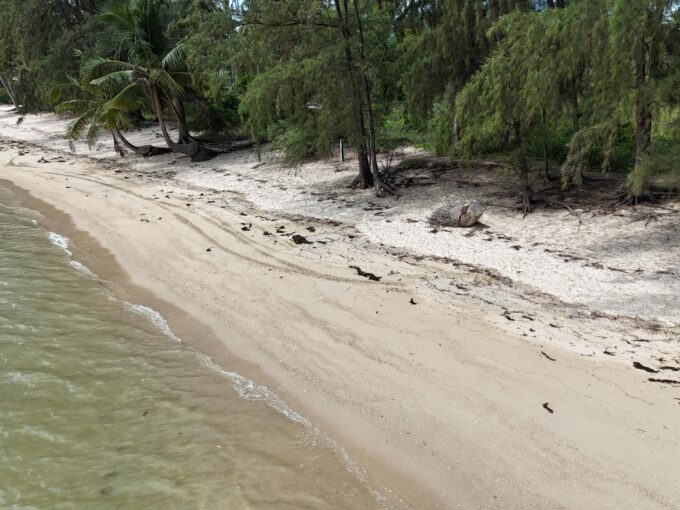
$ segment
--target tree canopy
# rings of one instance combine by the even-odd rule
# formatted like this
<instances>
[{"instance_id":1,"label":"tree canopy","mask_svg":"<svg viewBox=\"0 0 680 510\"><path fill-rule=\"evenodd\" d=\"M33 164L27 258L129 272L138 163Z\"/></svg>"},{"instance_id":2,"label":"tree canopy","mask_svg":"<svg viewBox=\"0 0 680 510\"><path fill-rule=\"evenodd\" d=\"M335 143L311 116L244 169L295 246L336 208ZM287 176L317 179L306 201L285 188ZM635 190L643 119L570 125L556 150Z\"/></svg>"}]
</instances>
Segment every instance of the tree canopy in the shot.
<instances>
[{"instance_id":1,"label":"tree canopy","mask_svg":"<svg viewBox=\"0 0 680 510\"><path fill-rule=\"evenodd\" d=\"M108 131L122 154L126 148L147 156L160 148L135 148L123 135L126 128L144 118L158 120L168 149L202 160L220 151L205 140L219 134L223 141L246 137L282 149L289 164L331 154L340 139L352 146L358 164L354 187L374 187L377 196L393 191L376 155L400 142L419 145L454 158L473 158L487 153L506 158L517 173L522 207L529 210L537 182L554 179L550 169L559 165L562 174L555 185L570 188L584 187L584 169L626 174L626 193L633 200L649 198L655 175L679 173L675 162L680 153L680 2L676 0L279 0L49 0L0 0L0 96L24 111L54 109L75 115L67 136L91 141ZM172 139L166 124L178 127L177 139Z\"/></svg>"}]
</instances>

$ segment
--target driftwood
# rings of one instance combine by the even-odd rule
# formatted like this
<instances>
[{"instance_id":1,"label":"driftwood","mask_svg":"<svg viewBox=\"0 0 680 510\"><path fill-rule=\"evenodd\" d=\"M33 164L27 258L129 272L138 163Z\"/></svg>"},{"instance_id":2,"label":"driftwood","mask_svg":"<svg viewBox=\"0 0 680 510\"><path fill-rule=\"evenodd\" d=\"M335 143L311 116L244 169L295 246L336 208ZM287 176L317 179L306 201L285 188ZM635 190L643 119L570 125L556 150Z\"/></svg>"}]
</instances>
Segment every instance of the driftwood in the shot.
<instances>
[{"instance_id":1,"label":"driftwood","mask_svg":"<svg viewBox=\"0 0 680 510\"><path fill-rule=\"evenodd\" d=\"M446 205L434 211L429 219L431 225L439 227L470 227L476 224L483 213L483 209L479 203L471 203L460 205Z\"/></svg>"}]
</instances>

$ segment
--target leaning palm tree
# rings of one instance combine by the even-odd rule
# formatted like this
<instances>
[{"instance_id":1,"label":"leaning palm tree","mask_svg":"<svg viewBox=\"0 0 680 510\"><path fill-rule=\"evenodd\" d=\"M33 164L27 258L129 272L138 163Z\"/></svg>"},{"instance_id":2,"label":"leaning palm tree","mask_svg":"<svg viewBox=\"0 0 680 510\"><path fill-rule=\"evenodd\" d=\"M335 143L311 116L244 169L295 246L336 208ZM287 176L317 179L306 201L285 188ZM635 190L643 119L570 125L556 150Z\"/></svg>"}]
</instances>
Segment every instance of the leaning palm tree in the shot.
<instances>
[{"instance_id":1,"label":"leaning palm tree","mask_svg":"<svg viewBox=\"0 0 680 510\"><path fill-rule=\"evenodd\" d=\"M170 149L156 147L151 145L137 146L128 141L121 130L130 126L130 122L127 113L133 111L148 109L146 97L140 94L138 89L128 86L116 91L108 91L103 88L92 85L86 66L82 67L80 80L69 75L65 76L52 87L52 98L54 102L61 101L54 110L59 114L69 113L77 116L68 126L64 136L72 142L84 137L90 147L100 136L103 129L111 133L116 151L123 157L125 153L123 146L137 154L144 156L151 156L170 152Z\"/></svg>"},{"instance_id":2,"label":"leaning palm tree","mask_svg":"<svg viewBox=\"0 0 680 510\"><path fill-rule=\"evenodd\" d=\"M164 4L159 0L129 0L126 4L112 6L99 16L118 31L126 60L97 58L88 63L87 72L92 78L91 85L108 89L128 90L132 93L144 92L148 97L158 120L163 137L168 147L174 151L191 156L193 161L201 161L213 157L216 153L203 147L188 134L182 101L186 87L190 87L191 75L187 71L183 45L177 45L172 47L165 35L169 21L166 17L167 10L163 10ZM172 112L179 126L180 137L177 142L170 137L165 119L165 110Z\"/></svg>"}]
</instances>

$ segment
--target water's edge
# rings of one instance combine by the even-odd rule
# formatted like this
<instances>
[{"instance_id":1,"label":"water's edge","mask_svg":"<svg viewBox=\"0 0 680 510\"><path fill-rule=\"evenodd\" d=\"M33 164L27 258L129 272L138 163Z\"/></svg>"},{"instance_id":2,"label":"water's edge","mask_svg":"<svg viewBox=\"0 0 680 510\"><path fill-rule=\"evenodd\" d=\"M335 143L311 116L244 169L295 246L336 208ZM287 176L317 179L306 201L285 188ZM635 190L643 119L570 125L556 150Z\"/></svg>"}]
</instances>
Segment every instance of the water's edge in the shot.
<instances>
[{"instance_id":1,"label":"water's edge","mask_svg":"<svg viewBox=\"0 0 680 510\"><path fill-rule=\"evenodd\" d=\"M302 426L319 443L332 450L342 462L346 470L362 484L385 509L390 505L383 494L392 492L385 488L378 489L371 483L363 470L352 460L343 447L316 427L311 421L290 407L281 399L265 386L258 383L231 370L221 367L211 356L192 346L185 345L186 349L192 352L201 365L229 381L231 387L243 400L263 403L287 419ZM51 243L66 254L70 266L86 277L97 281L100 277L83 263L76 259L70 249L69 239L60 233L49 230L42 222L35 219L33 214L27 214L28 209L14 207L0 202L0 206L11 213L28 219L44 230ZM102 284L103 289L130 311L142 317L171 342L182 342L182 339L177 336L161 313L143 304L128 302L116 295L114 291ZM40 217L38 212L35 216Z\"/></svg>"}]
</instances>

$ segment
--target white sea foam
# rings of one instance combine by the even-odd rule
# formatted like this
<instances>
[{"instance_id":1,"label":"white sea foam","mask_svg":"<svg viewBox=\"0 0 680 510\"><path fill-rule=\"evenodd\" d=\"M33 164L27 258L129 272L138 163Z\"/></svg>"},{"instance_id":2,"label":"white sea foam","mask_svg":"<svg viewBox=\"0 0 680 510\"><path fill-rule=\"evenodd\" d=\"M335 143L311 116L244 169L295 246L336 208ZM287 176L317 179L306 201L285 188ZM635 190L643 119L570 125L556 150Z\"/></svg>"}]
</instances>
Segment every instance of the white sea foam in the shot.
<instances>
[{"instance_id":1,"label":"white sea foam","mask_svg":"<svg viewBox=\"0 0 680 510\"><path fill-rule=\"evenodd\" d=\"M69 249L69 239L66 237L56 233L52 232L48 232L48 237L52 244L60 248L68 254L72 256L72 252Z\"/></svg>"},{"instance_id":2,"label":"white sea foam","mask_svg":"<svg viewBox=\"0 0 680 510\"><path fill-rule=\"evenodd\" d=\"M28 374L21 372L17 372L13 371L6 374L6 378L9 383L24 386L28 388L34 388L37 381L35 374Z\"/></svg>"},{"instance_id":3,"label":"white sea foam","mask_svg":"<svg viewBox=\"0 0 680 510\"><path fill-rule=\"evenodd\" d=\"M91 277L96 277L96 274L91 271L87 266L75 260L71 260L70 265L77 270Z\"/></svg>"},{"instance_id":4,"label":"white sea foam","mask_svg":"<svg viewBox=\"0 0 680 510\"><path fill-rule=\"evenodd\" d=\"M64 435L50 433L49 431L42 429L38 427L25 425L18 431L24 434L31 437L43 440L49 443L53 443L64 444L68 443L68 439Z\"/></svg>"},{"instance_id":5,"label":"white sea foam","mask_svg":"<svg viewBox=\"0 0 680 510\"><path fill-rule=\"evenodd\" d=\"M270 391L266 386L260 385L249 379L244 377L237 373L225 369L216 364L208 355L201 353L198 356L202 364L208 368L228 378L239 395L246 400L264 402L271 407L288 418L309 428L314 428L308 419L291 409L279 398Z\"/></svg>"},{"instance_id":6,"label":"white sea foam","mask_svg":"<svg viewBox=\"0 0 680 510\"><path fill-rule=\"evenodd\" d=\"M160 313L153 309L142 305L123 302L126 308L146 318L158 328L161 332L174 340L181 342L181 339L174 334L166 320Z\"/></svg>"},{"instance_id":7,"label":"white sea foam","mask_svg":"<svg viewBox=\"0 0 680 510\"><path fill-rule=\"evenodd\" d=\"M70 242L68 238L64 236L54 232L48 232L48 237L52 244L61 249L65 252L70 256L72 256L72 252L69 249ZM81 272L91 277L96 277L96 275L85 265L75 260L71 260L69 263L72 267Z\"/></svg>"},{"instance_id":8,"label":"white sea foam","mask_svg":"<svg viewBox=\"0 0 680 510\"><path fill-rule=\"evenodd\" d=\"M387 502L384 495L372 488L361 468L350 457L344 449L332 439L313 425L311 421L289 407L278 397L266 387L236 373L225 369L216 364L209 356L203 353L198 353L199 359L204 366L224 376L232 382L232 386L243 399L251 401L261 401L289 419L304 426L310 432L314 438L332 449L342 460L346 469L361 481L384 506Z\"/></svg>"},{"instance_id":9,"label":"white sea foam","mask_svg":"<svg viewBox=\"0 0 680 510\"><path fill-rule=\"evenodd\" d=\"M313 425L311 421L289 407L278 397L265 386L257 383L235 372L224 369L215 363L210 356L200 352L195 352L201 364L227 378L231 383L233 388L241 398L250 401L259 401L264 403L289 419L304 426L315 438L329 447L341 457L346 468L350 472L365 484L373 493L376 498L384 504L386 500L382 494L371 487L362 470L349 456L343 448ZM182 340L174 334L171 328L163 316L158 312L146 306L124 302L126 308L149 319L162 333L175 340L181 342Z\"/></svg>"}]
</instances>

